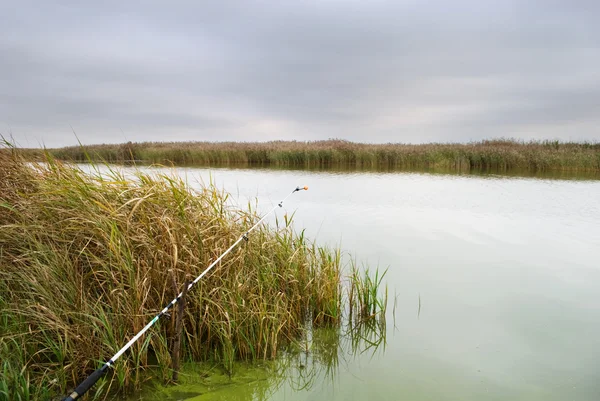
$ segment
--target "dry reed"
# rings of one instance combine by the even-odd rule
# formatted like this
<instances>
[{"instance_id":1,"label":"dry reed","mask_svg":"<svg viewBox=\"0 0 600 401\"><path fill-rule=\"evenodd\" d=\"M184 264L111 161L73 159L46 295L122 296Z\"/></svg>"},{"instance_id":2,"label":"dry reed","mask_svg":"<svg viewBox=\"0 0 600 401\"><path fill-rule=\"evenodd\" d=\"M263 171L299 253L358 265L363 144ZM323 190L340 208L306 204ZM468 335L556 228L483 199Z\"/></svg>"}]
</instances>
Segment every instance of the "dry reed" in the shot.
<instances>
[{"instance_id":1,"label":"dry reed","mask_svg":"<svg viewBox=\"0 0 600 401\"><path fill-rule=\"evenodd\" d=\"M254 210L240 210L229 206L227 194L208 186L195 192L179 177L138 173L134 179L125 177L116 169L107 174L87 174L77 168L57 162L50 155L40 164L28 164L16 150L3 148L0 154L0 399L20 400L45 399L64 393L113 354L173 297L184 281L196 275L258 219ZM307 321L314 327L339 326L345 309L340 250L319 247L296 234L287 219L285 225L274 228L263 226L253 232L249 241L236 249L188 295L183 329L182 356L187 361L215 360L231 373L234 360L267 359L275 357L282 346L300 337ZM94 390L96 397L112 391L138 387L151 377L169 380L171 360L169 348L174 331L174 319L162 321L134 346Z\"/></svg>"},{"instance_id":2,"label":"dry reed","mask_svg":"<svg viewBox=\"0 0 600 401\"><path fill-rule=\"evenodd\" d=\"M184 165L240 165L298 167L341 167L403 169L410 168L446 169L464 172L473 170L498 171L522 170L535 172L542 171L600 171L600 143L545 141L525 141L498 139L463 144L459 143L401 144L363 144L340 140L315 141L311 142L296 141L250 142L230 142L128 143L117 145L96 145L68 147L48 150L59 159L81 162L92 160L122 163L136 162ZM34 157L37 152L30 150L29 154Z\"/></svg>"}]
</instances>

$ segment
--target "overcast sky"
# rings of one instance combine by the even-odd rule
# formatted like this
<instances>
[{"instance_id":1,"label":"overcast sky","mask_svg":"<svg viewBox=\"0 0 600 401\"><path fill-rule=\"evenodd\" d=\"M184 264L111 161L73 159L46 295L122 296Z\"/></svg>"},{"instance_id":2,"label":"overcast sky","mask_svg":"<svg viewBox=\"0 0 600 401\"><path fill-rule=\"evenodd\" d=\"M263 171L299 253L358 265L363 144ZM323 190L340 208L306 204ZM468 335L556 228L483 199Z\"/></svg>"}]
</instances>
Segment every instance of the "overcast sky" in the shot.
<instances>
[{"instance_id":1,"label":"overcast sky","mask_svg":"<svg viewBox=\"0 0 600 401\"><path fill-rule=\"evenodd\" d=\"M0 134L11 135L21 146L63 146L77 143L72 129L83 143L108 143L132 141L235 140L241 141L343 139L367 142L448 142L500 137L576 140L600 140L600 1L519 0L359 1L133 1L25 1L0 3Z\"/></svg>"}]
</instances>

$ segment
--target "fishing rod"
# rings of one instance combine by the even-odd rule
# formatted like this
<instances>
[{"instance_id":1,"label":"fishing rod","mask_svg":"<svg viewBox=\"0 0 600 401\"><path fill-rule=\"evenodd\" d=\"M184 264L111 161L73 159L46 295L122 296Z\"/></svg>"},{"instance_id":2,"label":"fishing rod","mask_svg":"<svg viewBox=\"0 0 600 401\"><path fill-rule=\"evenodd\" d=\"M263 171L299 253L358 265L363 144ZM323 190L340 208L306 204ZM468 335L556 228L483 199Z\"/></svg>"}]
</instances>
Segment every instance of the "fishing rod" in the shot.
<instances>
[{"instance_id":1,"label":"fishing rod","mask_svg":"<svg viewBox=\"0 0 600 401\"><path fill-rule=\"evenodd\" d=\"M90 375L74 389L72 393L63 399L63 401L74 401L86 393L106 372L124 352L128 349L173 306L179 301L183 294L182 291L141 330L124 346L114 355L98 369ZM248 234L256 228L268 216L279 207L283 207L283 203L288 197L297 192L308 189L307 185L302 187L297 187L267 213L255 224L245 232L225 251L188 285L187 290L191 289L193 285L203 278L209 271L243 240L248 241Z\"/></svg>"}]
</instances>

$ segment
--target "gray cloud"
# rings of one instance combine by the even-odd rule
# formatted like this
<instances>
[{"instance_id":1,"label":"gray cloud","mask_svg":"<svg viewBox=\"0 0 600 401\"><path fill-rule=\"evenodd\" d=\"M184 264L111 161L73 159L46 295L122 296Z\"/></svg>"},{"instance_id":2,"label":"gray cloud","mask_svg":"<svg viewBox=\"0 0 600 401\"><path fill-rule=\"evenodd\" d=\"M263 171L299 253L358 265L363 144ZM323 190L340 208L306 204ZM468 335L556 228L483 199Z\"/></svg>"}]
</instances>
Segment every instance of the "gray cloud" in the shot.
<instances>
[{"instance_id":1,"label":"gray cloud","mask_svg":"<svg viewBox=\"0 0 600 401\"><path fill-rule=\"evenodd\" d=\"M59 146L75 143L71 125L84 143L156 140L220 140L325 139L331 137L370 142L412 142L476 140L492 136L586 140L600 139L600 26L600 6L594 1L473 1L331 1L292 1L156 2L24 2L0 5L0 133L11 134L24 146Z\"/></svg>"}]
</instances>

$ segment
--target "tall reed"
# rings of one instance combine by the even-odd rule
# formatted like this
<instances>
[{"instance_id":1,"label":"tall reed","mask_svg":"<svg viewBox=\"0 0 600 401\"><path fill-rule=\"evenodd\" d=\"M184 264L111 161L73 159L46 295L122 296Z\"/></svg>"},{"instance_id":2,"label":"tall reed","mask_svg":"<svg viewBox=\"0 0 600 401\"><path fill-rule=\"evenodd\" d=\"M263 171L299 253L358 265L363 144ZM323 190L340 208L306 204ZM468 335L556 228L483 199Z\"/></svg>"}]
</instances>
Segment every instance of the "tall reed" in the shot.
<instances>
[{"instance_id":1,"label":"tall reed","mask_svg":"<svg viewBox=\"0 0 600 401\"><path fill-rule=\"evenodd\" d=\"M532 141L528 142L506 139L498 139L467 143L393 144L370 144L356 143L343 140L311 141L235 142L198 142L158 143L148 142L113 145L97 145L68 147L49 150L56 158L86 163L90 159L111 162L137 162L184 165L252 165L292 167L330 167L387 168L391 169L412 168L447 169L464 172L473 170L496 171L524 170L529 171L600 171L600 143L545 141ZM36 154L30 151L32 157Z\"/></svg>"},{"instance_id":2,"label":"tall reed","mask_svg":"<svg viewBox=\"0 0 600 401\"><path fill-rule=\"evenodd\" d=\"M241 210L230 206L227 194L211 186L192 191L179 176L139 174L130 179L117 171L89 174L47 156L43 164L29 164L13 149L0 149L0 399L17 400L46 399L54 395L63 394L112 355L174 297L186 280L194 277L258 219L254 210ZM189 361L217 361L231 373L234 360L268 359L276 356L282 346L300 337L308 320L313 327L340 326L344 307L342 268L339 250L319 247L294 232L289 219L284 225L273 228L263 225L252 233L249 241L236 249L188 294L183 331L182 358ZM152 377L169 380L171 362L169 349L174 331L174 319L160 322L124 356L94 390L96 397L111 391L137 387Z\"/></svg>"}]
</instances>

